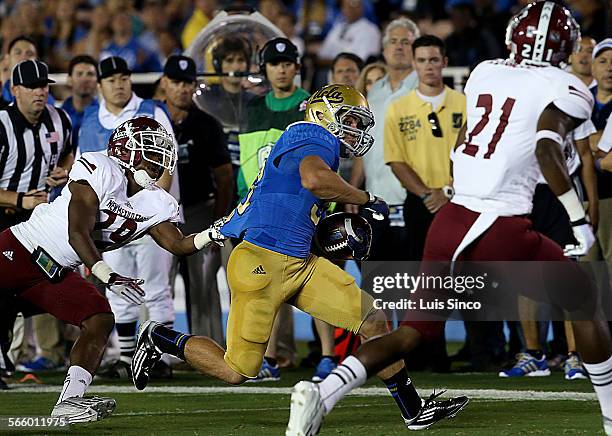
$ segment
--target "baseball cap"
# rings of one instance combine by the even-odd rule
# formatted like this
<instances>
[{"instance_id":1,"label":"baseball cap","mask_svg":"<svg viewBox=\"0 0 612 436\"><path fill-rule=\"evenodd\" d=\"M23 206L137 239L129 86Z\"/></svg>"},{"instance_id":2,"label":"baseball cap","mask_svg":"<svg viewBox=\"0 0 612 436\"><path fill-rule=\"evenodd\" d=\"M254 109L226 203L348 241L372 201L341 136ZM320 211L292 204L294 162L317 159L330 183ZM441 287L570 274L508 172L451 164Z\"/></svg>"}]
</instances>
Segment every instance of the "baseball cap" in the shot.
<instances>
[{"instance_id":1,"label":"baseball cap","mask_svg":"<svg viewBox=\"0 0 612 436\"><path fill-rule=\"evenodd\" d=\"M271 62L277 62L281 60L288 60L295 63L298 63L298 49L288 38L278 37L267 42L262 49L260 53L261 64L265 64Z\"/></svg>"},{"instance_id":2,"label":"baseball cap","mask_svg":"<svg viewBox=\"0 0 612 436\"><path fill-rule=\"evenodd\" d=\"M128 66L126 62L123 58L116 56L111 56L100 61L97 69L98 81L108 77L117 73L122 73L130 75L131 71Z\"/></svg>"},{"instance_id":3,"label":"baseball cap","mask_svg":"<svg viewBox=\"0 0 612 436\"><path fill-rule=\"evenodd\" d=\"M55 83L55 81L48 78L48 68L45 63L37 60L26 60L17 64L12 71L12 85L15 86L19 85L31 88L36 88L42 86L44 86L49 83Z\"/></svg>"},{"instance_id":4,"label":"baseball cap","mask_svg":"<svg viewBox=\"0 0 612 436\"><path fill-rule=\"evenodd\" d=\"M612 38L606 38L600 42L595 46L593 50L592 59L594 59L599 55L603 53L606 49L612 49Z\"/></svg>"},{"instance_id":5,"label":"baseball cap","mask_svg":"<svg viewBox=\"0 0 612 436\"><path fill-rule=\"evenodd\" d=\"M196 71L196 65L193 59L189 57L181 55L173 55L168 58L164 67L163 74L171 79L190 82L195 82L197 78Z\"/></svg>"}]
</instances>

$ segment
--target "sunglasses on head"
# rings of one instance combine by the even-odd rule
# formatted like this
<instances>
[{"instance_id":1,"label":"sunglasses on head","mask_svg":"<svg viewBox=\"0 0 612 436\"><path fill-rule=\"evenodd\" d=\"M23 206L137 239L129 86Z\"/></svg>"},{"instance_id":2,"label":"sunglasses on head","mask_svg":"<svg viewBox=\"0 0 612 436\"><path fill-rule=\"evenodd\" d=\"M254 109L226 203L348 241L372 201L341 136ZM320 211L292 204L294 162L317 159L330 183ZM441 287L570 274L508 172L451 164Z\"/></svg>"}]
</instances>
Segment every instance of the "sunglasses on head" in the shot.
<instances>
[{"instance_id":1,"label":"sunglasses on head","mask_svg":"<svg viewBox=\"0 0 612 436\"><path fill-rule=\"evenodd\" d=\"M439 120L436 113L434 112L430 112L432 113L428 114L427 118L430 124L433 136L436 137L441 138L443 135Z\"/></svg>"}]
</instances>

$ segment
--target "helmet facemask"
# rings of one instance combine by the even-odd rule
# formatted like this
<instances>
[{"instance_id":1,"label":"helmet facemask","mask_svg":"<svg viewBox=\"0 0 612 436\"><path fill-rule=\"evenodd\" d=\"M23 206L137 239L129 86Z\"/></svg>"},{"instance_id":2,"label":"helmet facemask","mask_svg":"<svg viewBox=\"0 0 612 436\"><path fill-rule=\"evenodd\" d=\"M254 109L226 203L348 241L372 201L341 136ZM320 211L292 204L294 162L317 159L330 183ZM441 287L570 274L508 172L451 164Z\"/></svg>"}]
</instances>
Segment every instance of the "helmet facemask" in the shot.
<instances>
[{"instance_id":1,"label":"helmet facemask","mask_svg":"<svg viewBox=\"0 0 612 436\"><path fill-rule=\"evenodd\" d=\"M367 153L373 144L374 138L367 132L373 127L374 123L373 115L369 109L360 106L342 105L333 108L326 97L322 97L329 112L333 115L334 121L327 124L327 129L338 138L344 147L341 151L341 157L360 157ZM357 127L346 124L347 117L353 117L358 120ZM355 138L355 143L352 144L346 140L350 137Z\"/></svg>"}]
</instances>

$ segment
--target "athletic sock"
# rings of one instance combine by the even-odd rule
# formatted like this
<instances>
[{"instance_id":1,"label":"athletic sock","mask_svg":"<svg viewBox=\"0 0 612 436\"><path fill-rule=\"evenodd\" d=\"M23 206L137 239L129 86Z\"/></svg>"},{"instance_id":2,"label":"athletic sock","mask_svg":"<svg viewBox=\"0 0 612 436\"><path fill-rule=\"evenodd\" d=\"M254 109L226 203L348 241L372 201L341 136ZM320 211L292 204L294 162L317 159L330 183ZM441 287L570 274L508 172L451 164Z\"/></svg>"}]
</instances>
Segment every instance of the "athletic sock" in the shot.
<instances>
[{"instance_id":1,"label":"athletic sock","mask_svg":"<svg viewBox=\"0 0 612 436\"><path fill-rule=\"evenodd\" d=\"M122 323L116 323L116 327L120 349L120 360L130 364L134 354L136 346L137 336L136 321L132 322Z\"/></svg>"},{"instance_id":2,"label":"athletic sock","mask_svg":"<svg viewBox=\"0 0 612 436\"><path fill-rule=\"evenodd\" d=\"M361 362L354 356L349 356L334 369L323 381L318 384L321 397L324 404L326 415L331 412L336 403L347 393L355 388L364 384L367 379L367 373L365 368Z\"/></svg>"},{"instance_id":3,"label":"athletic sock","mask_svg":"<svg viewBox=\"0 0 612 436\"><path fill-rule=\"evenodd\" d=\"M167 353L175 356L185 361L184 349L188 339L192 337L192 335L187 335L165 327L163 325L159 325L152 329L151 335L153 342L163 353Z\"/></svg>"},{"instance_id":4,"label":"athletic sock","mask_svg":"<svg viewBox=\"0 0 612 436\"><path fill-rule=\"evenodd\" d=\"M69 367L62 391L56 404L61 402L68 398L77 397L82 397L92 380L92 375L85 369L79 366L74 365Z\"/></svg>"},{"instance_id":5,"label":"athletic sock","mask_svg":"<svg viewBox=\"0 0 612 436\"><path fill-rule=\"evenodd\" d=\"M383 381L397 404L404 419L409 420L413 419L418 413L422 406L422 401L404 367L400 371L390 378Z\"/></svg>"},{"instance_id":6,"label":"athletic sock","mask_svg":"<svg viewBox=\"0 0 612 436\"><path fill-rule=\"evenodd\" d=\"M597 395L602 413L603 416L609 419L612 419L612 356L605 361L600 363L587 363L583 362L583 364L590 377L594 389Z\"/></svg>"},{"instance_id":7,"label":"athletic sock","mask_svg":"<svg viewBox=\"0 0 612 436\"><path fill-rule=\"evenodd\" d=\"M541 360L544 355L544 354L541 349L540 351L539 349L537 350L526 350L527 354L528 353L537 360Z\"/></svg>"}]
</instances>

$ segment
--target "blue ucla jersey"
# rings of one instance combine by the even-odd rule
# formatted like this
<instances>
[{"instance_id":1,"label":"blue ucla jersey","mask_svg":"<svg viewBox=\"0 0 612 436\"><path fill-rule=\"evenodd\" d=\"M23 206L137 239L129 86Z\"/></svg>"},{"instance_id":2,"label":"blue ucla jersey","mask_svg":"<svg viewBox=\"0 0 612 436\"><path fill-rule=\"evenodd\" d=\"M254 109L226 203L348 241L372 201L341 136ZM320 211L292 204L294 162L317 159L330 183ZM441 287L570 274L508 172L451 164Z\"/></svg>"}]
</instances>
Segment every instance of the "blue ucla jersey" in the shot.
<instances>
[{"instance_id":1,"label":"blue ucla jersey","mask_svg":"<svg viewBox=\"0 0 612 436\"><path fill-rule=\"evenodd\" d=\"M308 257L316 225L323 214L323 202L302 186L299 167L303 158L310 155L315 155L321 158L335 173L338 169L340 145L339 140L320 125L308 122L298 122L289 126L275 144L262 170L247 195L231 214L228 222L221 228L221 232L228 237L240 238L267 249L294 257L303 258Z\"/></svg>"}]
</instances>

